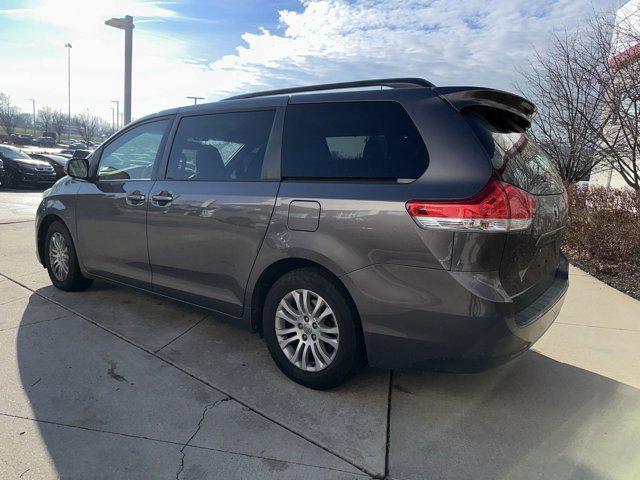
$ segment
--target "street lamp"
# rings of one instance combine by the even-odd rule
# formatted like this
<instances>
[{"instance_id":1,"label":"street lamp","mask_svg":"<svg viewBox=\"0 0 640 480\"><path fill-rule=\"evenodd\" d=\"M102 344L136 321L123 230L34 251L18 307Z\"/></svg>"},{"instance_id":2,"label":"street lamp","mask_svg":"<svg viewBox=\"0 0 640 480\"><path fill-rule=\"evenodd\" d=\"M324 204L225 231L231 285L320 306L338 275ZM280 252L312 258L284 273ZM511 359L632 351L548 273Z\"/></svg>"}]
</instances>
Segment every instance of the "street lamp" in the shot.
<instances>
[{"instance_id":1,"label":"street lamp","mask_svg":"<svg viewBox=\"0 0 640 480\"><path fill-rule=\"evenodd\" d=\"M133 17L128 15L123 18L113 18L106 21L105 24L125 31L125 52L124 81L124 124L130 123L131 119L131 88L132 66L132 32L135 27L133 23Z\"/></svg>"},{"instance_id":2,"label":"street lamp","mask_svg":"<svg viewBox=\"0 0 640 480\"><path fill-rule=\"evenodd\" d=\"M116 129L120 128L119 127L119 121L120 117L119 108L119 100L111 100L113 101L111 102L116 104Z\"/></svg>"},{"instance_id":3,"label":"street lamp","mask_svg":"<svg viewBox=\"0 0 640 480\"><path fill-rule=\"evenodd\" d=\"M36 135L36 116L35 103L35 99L31 98L33 111L33 132L34 138Z\"/></svg>"},{"instance_id":4,"label":"street lamp","mask_svg":"<svg viewBox=\"0 0 640 480\"><path fill-rule=\"evenodd\" d=\"M114 132L116 131L115 124L115 111L114 107L110 107L112 111L112 132Z\"/></svg>"},{"instance_id":5,"label":"street lamp","mask_svg":"<svg viewBox=\"0 0 640 480\"><path fill-rule=\"evenodd\" d=\"M186 98L195 100L194 101L194 105L197 105L197 101L200 99L204 99L204 97L194 96L187 96Z\"/></svg>"},{"instance_id":6,"label":"street lamp","mask_svg":"<svg viewBox=\"0 0 640 480\"><path fill-rule=\"evenodd\" d=\"M72 47L71 43L66 43L64 48L67 48L68 54L68 138L70 138L71 128L71 93L70 70L70 51Z\"/></svg>"}]
</instances>

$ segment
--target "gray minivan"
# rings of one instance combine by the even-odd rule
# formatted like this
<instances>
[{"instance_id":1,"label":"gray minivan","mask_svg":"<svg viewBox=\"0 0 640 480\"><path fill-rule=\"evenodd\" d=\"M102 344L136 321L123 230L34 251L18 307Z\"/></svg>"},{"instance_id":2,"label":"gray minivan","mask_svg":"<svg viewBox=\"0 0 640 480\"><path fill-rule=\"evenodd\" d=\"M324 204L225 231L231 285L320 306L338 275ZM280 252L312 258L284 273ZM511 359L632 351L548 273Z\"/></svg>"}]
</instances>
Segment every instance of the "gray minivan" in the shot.
<instances>
[{"instance_id":1,"label":"gray minivan","mask_svg":"<svg viewBox=\"0 0 640 480\"><path fill-rule=\"evenodd\" d=\"M220 317L263 335L271 355L284 374L305 386L321 389L337 386L365 364L390 368L476 369L508 360L527 350L546 331L558 314L568 286L567 261L560 249L567 213L566 193L548 158L526 133L536 107L526 99L503 91L472 87L437 87L422 79L398 78L313 86L248 94L218 102L168 110L137 120L112 136L87 159L74 158L68 162L67 175L46 192L36 216L37 254L55 286L64 290L83 290L95 279L105 279L217 312Z\"/></svg>"}]
</instances>

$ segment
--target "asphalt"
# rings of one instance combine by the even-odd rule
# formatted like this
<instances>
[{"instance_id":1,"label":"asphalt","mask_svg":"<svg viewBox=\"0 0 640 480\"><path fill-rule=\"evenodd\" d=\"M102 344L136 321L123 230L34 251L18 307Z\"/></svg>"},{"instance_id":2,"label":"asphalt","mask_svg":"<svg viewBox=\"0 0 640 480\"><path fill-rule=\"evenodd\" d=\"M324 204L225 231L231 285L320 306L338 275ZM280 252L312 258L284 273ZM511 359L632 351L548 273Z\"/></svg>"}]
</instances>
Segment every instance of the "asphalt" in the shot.
<instances>
[{"instance_id":1,"label":"asphalt","mask_svg":"<svg viewBox=\"0 0 640 480\"><path fill-rule=\"evenodd\" d=\"M292 383L277 371L259 337L224 323L207 312L100 282L80 294L57 291L35 259L32 220L40 192L0 192L0 478L114 478L149 479L285 478L502 479L636 479L640 477L640 327L640 303L576 269L570 270L571 287L560 317L533 350L507 365L479 374L459 375L367 369L356 380L329 392L314 392Z\"/></svg>"}]
</instances>

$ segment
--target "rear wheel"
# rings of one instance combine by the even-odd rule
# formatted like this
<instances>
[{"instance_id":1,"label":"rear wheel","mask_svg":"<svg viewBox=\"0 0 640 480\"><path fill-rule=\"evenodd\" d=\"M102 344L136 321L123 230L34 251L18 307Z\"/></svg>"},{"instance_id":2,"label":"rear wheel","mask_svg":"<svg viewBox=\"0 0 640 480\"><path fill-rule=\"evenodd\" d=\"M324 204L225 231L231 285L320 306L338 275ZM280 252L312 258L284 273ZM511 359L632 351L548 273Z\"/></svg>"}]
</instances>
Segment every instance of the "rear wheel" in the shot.
<instances>
[{"instance_id":1,"label":"rear wheel","mask_svg":"<svg viewBox=\"0 0 640 480\"><path fill-rule=\"evenodd\" d=\"M271 356L282 372L291 379L305 386L316 389L327 389L339 385L359 370L363 363L363 348L357 324L357 316L346 295L320 270L305 268L287 273L274 284L266 298L263 314L263 331Z\"/></svg>"},{"instance_id":2,"label":"rear wheel","mask_svg":"<svg viewBox=\"0 0 640 480\"><path fill-rule=\"evenodd\" d=\"M46 237L45 244L45 262L49 276L54 286L62 290L69 291L76 291L83 290L90 286L93 281L83 276L80 270L77 257L72 239L66 227L61 222L55 221L49 226Z\"/></svg>"}]
</instances>

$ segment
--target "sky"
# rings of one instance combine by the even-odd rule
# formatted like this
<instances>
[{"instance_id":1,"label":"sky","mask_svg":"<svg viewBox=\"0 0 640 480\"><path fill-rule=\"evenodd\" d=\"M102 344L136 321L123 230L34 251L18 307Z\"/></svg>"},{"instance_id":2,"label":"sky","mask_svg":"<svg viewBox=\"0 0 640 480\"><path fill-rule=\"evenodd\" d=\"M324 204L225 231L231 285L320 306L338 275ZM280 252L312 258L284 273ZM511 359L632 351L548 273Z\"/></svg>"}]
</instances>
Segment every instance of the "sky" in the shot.
<instances>
[{"instance_id":1,"label":"sky","mask_svg":"<svg viewBox=\"0 0 640 480\"><path fill-rule=\"evenodd\" d=\"M128 15L134 16L132 114L135 118L164 109L191 103L186 97L195 95L214 101L235 94L264 89L371 78L414 76L425 78L438 85L478 85L513 90L518 68L524 66L535 49L544 49L553 31L572 30L596 9L620 7L624 0L185 0L165 1L143 0L0 0L0 91L10 95L17 107L31 112L31 97L36 100L38 109L45 105L67 111L67 42L71 43L71 113L80 113L86 109L111 121L113 100L123 100L124 31L103 25L106 19Z\"/></svg>"}]
</instances>

